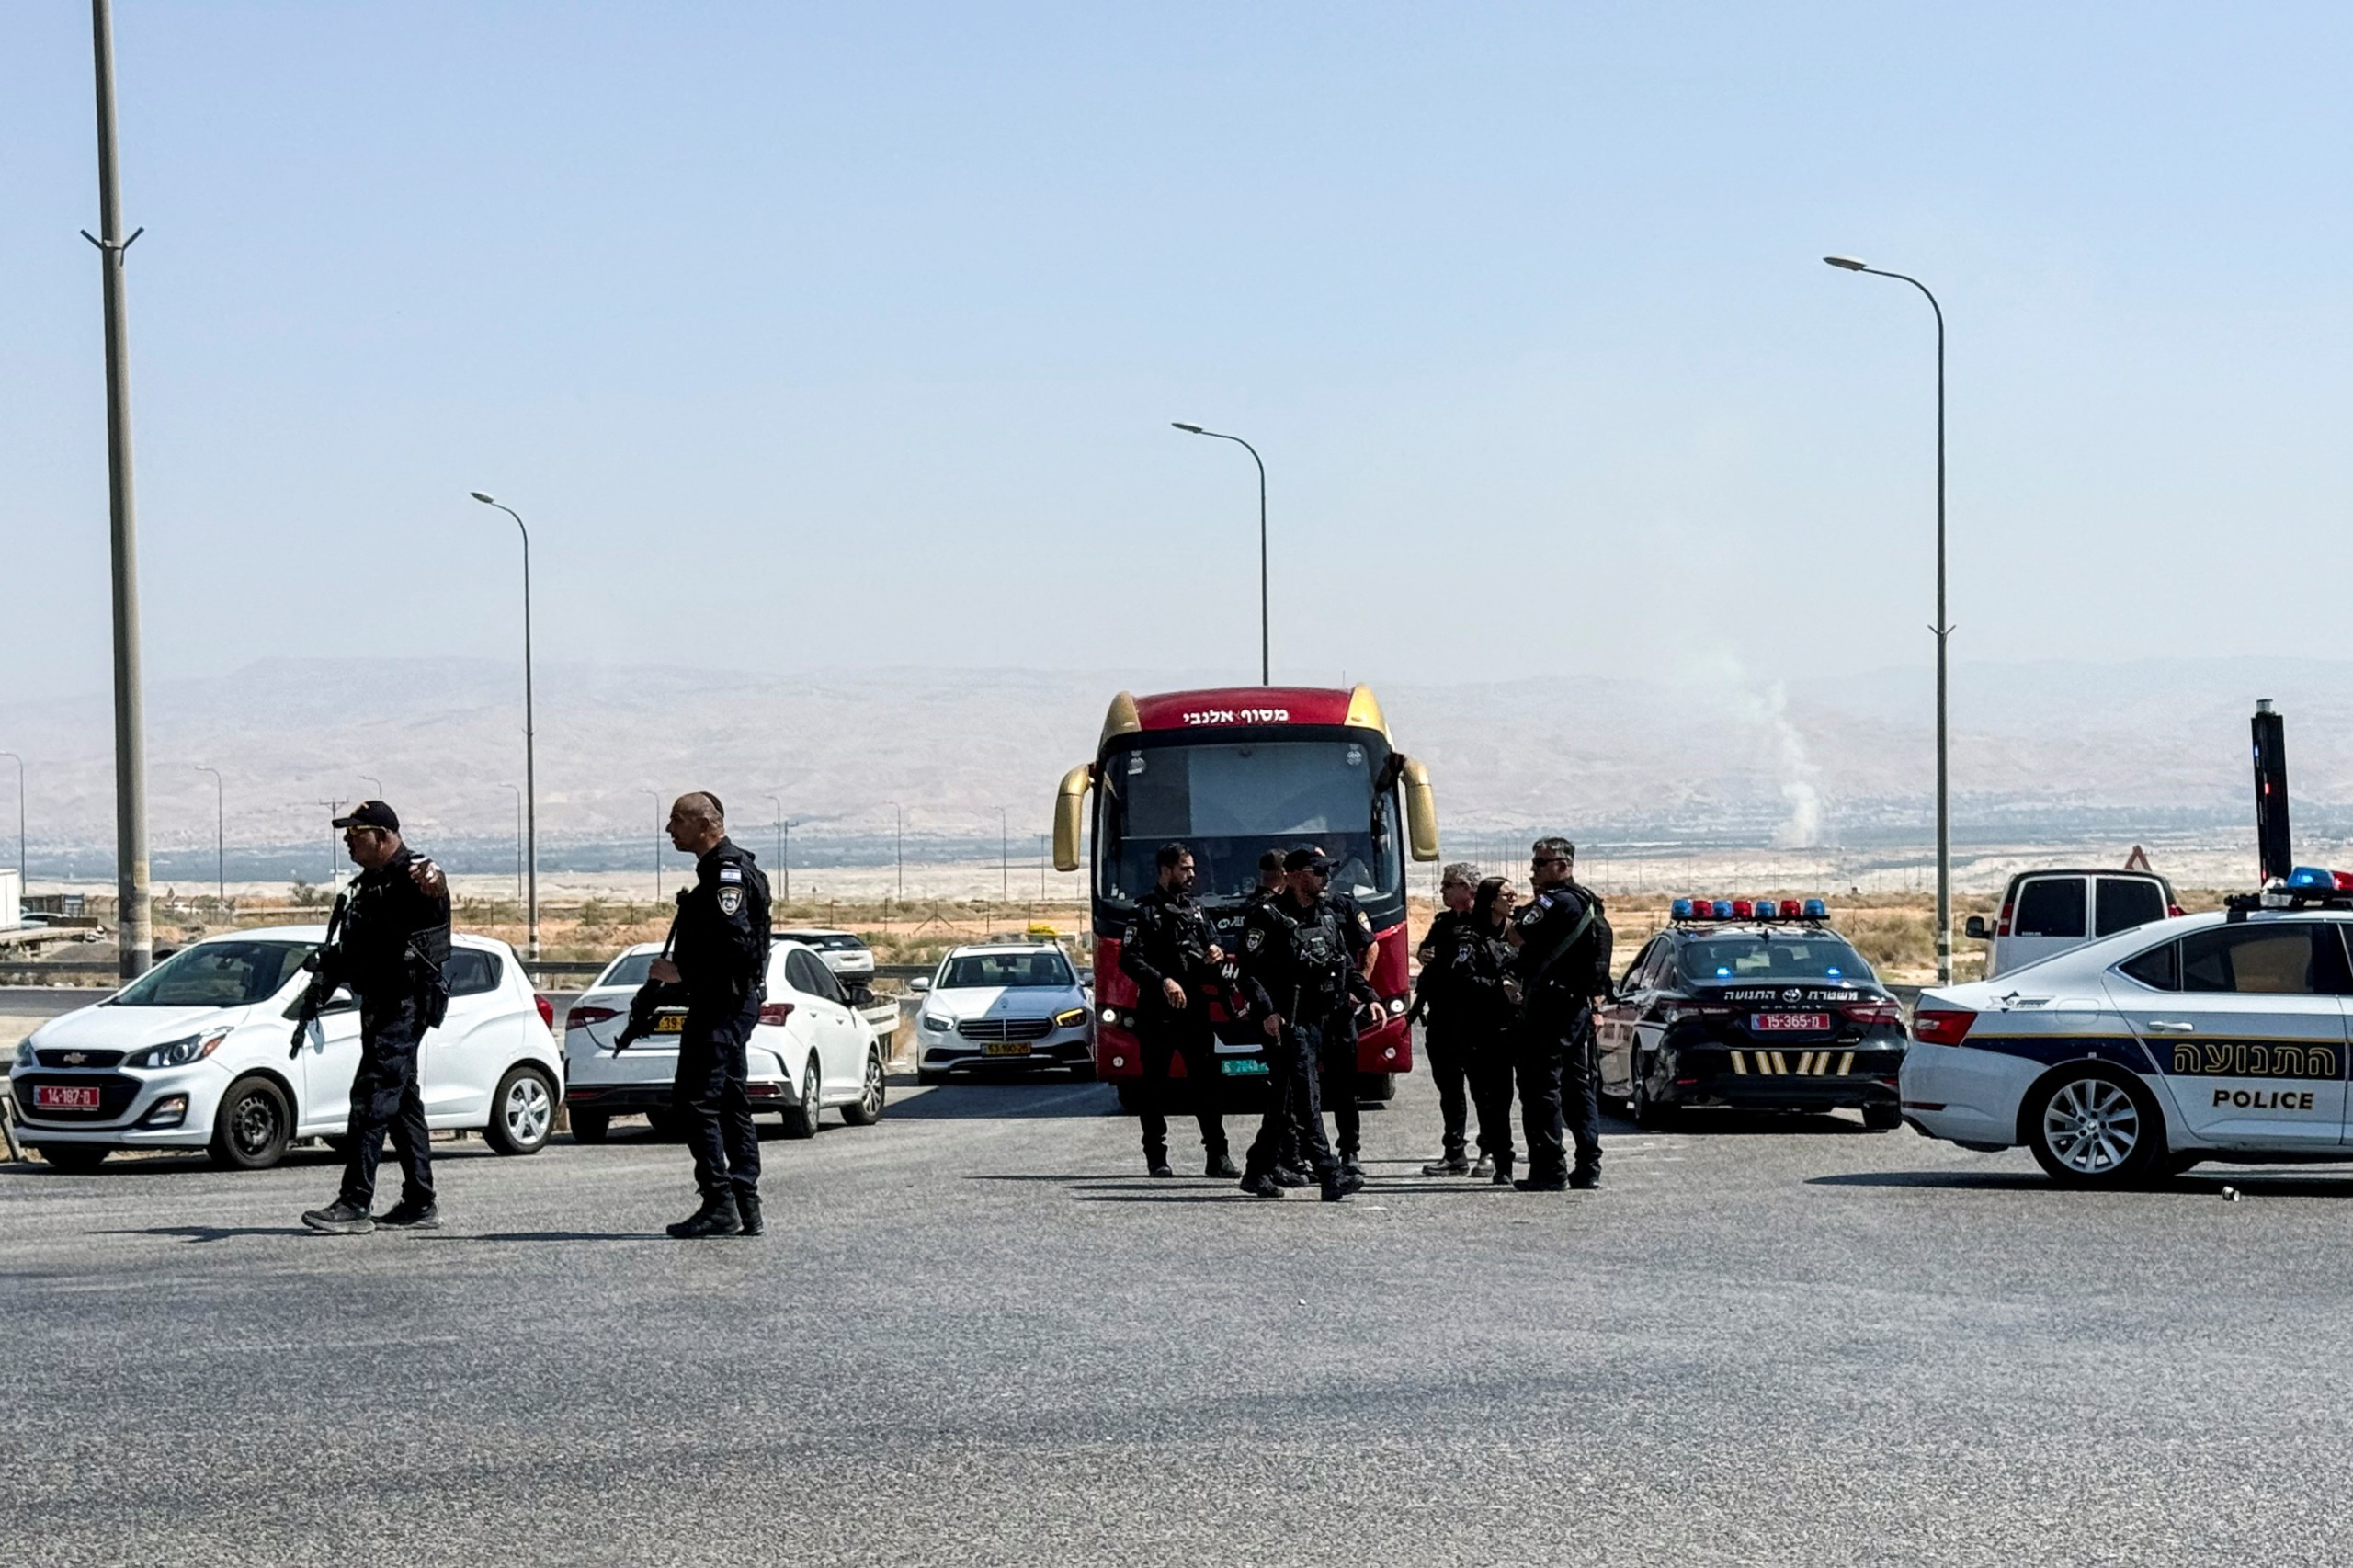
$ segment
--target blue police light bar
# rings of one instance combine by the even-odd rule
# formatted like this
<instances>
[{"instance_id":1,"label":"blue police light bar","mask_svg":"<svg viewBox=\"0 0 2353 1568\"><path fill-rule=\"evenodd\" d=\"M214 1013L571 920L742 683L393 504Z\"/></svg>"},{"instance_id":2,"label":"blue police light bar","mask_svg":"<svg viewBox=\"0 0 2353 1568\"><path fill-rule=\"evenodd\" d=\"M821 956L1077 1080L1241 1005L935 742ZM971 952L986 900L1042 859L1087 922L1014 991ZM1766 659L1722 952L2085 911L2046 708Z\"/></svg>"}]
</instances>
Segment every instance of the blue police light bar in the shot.
<instances>
[{"instance_id":1,"label":"blue police light bar","mask_svg":"<svg viewBox=\"0 0 2353 1568\"><path fill-rule=\"evenodd\" d=\"M2298 867L2293 869L2285 880L2285 887L2290 891L2334 891L2338 885L2336 876L2328 869L2313 867Z\"/></svg>"},{"instance_id":2,"label":"blue police light bar","mask_svg":"<svg viewBox=\"0 0 2353 1568\"><path fill-rule=\"evenodd\" d=\"M1810 919L1822 919L1827 917L1827 908L1825 901L1818 898L1804 900L1803 908L1803 917Z\"/></svg>"},{"instance_id":3,"label":"blue police light bar","mask_svg":"<svg viewBox=\"0 0 2353 1568\"><path fill-rule=\"evenodd\" d=\"M1712 904L1712 916L1720 920L1730 920L1733 916L1733 907L1730 900L1715 900Z\"/></svg>"},{"instance_id":4,"label":"blue police light bar","mask_svg":"<svg viewBox=\"0 0 2353 1568\"><path fill-rule=\"evenodd\" d=\"M1686 920L1693 917L1693 902L1687 898L1679 898L1673 901L1671 907L1671 918L1678 920Z\"/></svg>"}]
</instances>

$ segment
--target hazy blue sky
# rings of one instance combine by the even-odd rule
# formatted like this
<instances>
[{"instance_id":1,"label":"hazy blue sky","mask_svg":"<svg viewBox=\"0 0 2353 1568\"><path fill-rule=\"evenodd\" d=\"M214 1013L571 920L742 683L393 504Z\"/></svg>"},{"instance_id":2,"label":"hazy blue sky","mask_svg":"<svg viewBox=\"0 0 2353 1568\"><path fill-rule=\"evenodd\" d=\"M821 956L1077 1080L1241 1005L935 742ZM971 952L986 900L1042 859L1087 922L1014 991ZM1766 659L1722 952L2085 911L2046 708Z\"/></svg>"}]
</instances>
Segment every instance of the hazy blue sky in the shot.
<instances>
[{"instance_id":1,"label":"hazy blue sky","mask_svg":"<svg viewBox=\"0 0 2353 1568\"><path fill-rule=\"evenodd\" d=\"M2353 25L2338 7L2037 6L908 6L121 4L117 16L128 220L141 515L150 676L219 671L260 654L510 653L517 562L511 526L465 495L492 489L534 523L542 656L781 667L863 661L1255 669L1255 490L1245 453L1168 429L1180 417L1250 435L1272 471L1278 677L1480 675L1507 635L1552 669L1734 660L1753 676L1928 657L1932 320L1911 290L1823 267L1833 250L1923 275L1950 316L1955 650L1969 658L2341 652L2353 466L2347 206ZM0 19L0 502L9 682L102 690L107 659L104 447L97 267L87 6L18 0Z\"/></svg>"}]
</instances>

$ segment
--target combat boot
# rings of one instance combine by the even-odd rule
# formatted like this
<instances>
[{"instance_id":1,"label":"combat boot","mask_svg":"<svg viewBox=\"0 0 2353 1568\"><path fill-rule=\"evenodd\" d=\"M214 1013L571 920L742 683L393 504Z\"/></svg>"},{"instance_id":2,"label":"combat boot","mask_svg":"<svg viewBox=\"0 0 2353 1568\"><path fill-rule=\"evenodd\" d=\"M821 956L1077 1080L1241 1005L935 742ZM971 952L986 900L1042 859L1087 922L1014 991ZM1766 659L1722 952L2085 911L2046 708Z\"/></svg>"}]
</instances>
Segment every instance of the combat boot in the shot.
<instances>
[{"instance_id":1,"label":"combat boot","mask_svg":"<svg viewBox=\"0 0 2353 1568\"><path fill-rule=\"evenodd\" d=\"M1322 1183L1322 1200L1325 1202L1340 1202L1351 1194L1362 1189L1365 1184L1360 1171L1352 1171L1343 1165Z\"/></svg>"},{"instance_id":2,"label":"combat boot","mask_svg":"<svg viewBox=\"0 0 2353 1568\"><path fill-rule=\"evenodd\" d=\"M738 1234L742 1227L741 1217L732 1193L707 1195L701 1207L688 1220L671 1224L666 1229L671 1237L680 1239L695 1239Z\"/></svg>"},{"instance_id":3,"label":"combat boot","mask_svg":"<svg viewBox=\"0 0 2353 1568\"><path fill-rule=\"evenodd\" d=\"M1244 1176L1239 1183L1240 1190L1254 1197L1279 1199L1283 1196L1282 1187L1267 1173L1252 1173Z\"/></svg>"},{"instance_id":4,"label":"combat boot","mask_svg":"<svg viewBox=\"0 0 2353 1568\"><path fill-rule=\"evenodd\" d=\"M379 1226L407 1229L435 1229L442 1225L437 1205L429 1200L421 1203L404 1199L382 1215L375 1217L374 1223Z\"/></svg>"},{"instance_id":5,"label":"combat boot","mask_svg":"<svg viewBox=\"0 0 2353 1568\"><path fill-rule=\"evenodd\" d=\"M1309 1171L1294 1166L1287 1165L1277 1165L1271 1173L1271 1180L1279 1187L1293 1188L1303 1187L1311 1184L1314 1179Z\"/></svg>"},{"instance_id":6,"label":"combat boot","mask_svg":"<svg viewBox=\"0 0 2353 1568\"><path fill-rule=\"evenodd\" d=\"M327 1233L343 1234L369 1233L375 1225L367 1207L354 1204L340 1199L325 1208L304 1212L301 1216L302 1222L311 1229Z\"/></svg>"},{"instance_id":7,"label":"combat boot","mask_svg":"<svg viewBox=\"0 0 2353 1568\"><path fill-rule=\"evenodd\" d=\"M1599 1169L1597 1165L1580 1165L1573 1169L1566 1183L1570 1188L1579 1190L1595 1190L1601 1186Z\"/></svg>"},{"instance_id":8,"label":"combat boot","mask_svg":"<svg viewBox=\"0 0 2353 1568\"><path fill-rule=\"evenodd\" d=\"M1490 1155L1483 1153L1471 1166L1467 1174L1474 1179L1483 1179L1490 1178L1495 1174L1496 1168L1495 1163Z\"/></svg>"},{"instance_id":9,"label":"combat boot","mask_svg":"<svg viewBox=\"0 0 2353 1568\"><path fill-rule=\"evenodd\" d=\"M1513 1187L1518 1190L1525 1192L1556 1192L1567 1190L1569 1184L1568 1178L1563 1175L1543 1176L1531 1173L1529 1176L1513 1182Z\"/></svg>"},{"instance_id":10,"label":"combat boot","mask_svg":"<svg viewBox=\"0 0 2353 1568\"><path fill-rule=\"evenodd\" d=\"M1229 1152L1223 1146L1206 1151L1205 1163L1205 1176L1211 1178L1234 1178L1242 1174L1231 1159Z\"/></svg>"},{"instance_id":11,"label":"combat boot","mask_svg":"<svg viewBox=\"0 0 2353 1568\"><path fill-rule=\"evenodd\" d=\"M1496 1156L1494 1160L1491 1185L1506 1187L1513 1186L1514 1157L1509 1155Z\"/></svg>"},{"instance_id":12,"label":"combat boot","mask_svg":"<svg viewBox=\"0 0 2353 1568\"><path fill-rule=\"evenodd\" d=\"M1360 1187L1363 1182L1364 1173L1357 1151L1343 1151L1339 1156L1339 1165L1344 1174L1353 1176Z\"/></svg>"},{"instance_id":13,"label":"combat boot","mask_svg":"<svg viewBox=\"0 0 2353 1568\"><path fill-rule=\"evenodd\" d=\"M1427 1164L1422 1168L1422 1174L1429 1176L1461 1176L1472 1174L1461 1147L1450 1148L1437 1160Z\"/></svg>"},{"instance_id":14,"label":"combat boot","mask_svg":"<svg viewBox=\"0 0 2353 1568\"><path fill-rule=\"evenodd\" d=\"M765 1233L760 1199L754 1193L737 1193L735 1200L740 1222L739 1234L748 1237L758 1236Z\"/></svg>"},{"instance_id":15,"label":"combat boot","mask_svg":"<svg viewBox=\"0 0 2353 1568\"><path fill-rule=\"evenodd\" d=\"M1174 1173L1168 1163L1165 1146L1146 1143L1142 1149L1149 1176L1160 1178L1172 1177Z\"/></svg>"}]
</instances>

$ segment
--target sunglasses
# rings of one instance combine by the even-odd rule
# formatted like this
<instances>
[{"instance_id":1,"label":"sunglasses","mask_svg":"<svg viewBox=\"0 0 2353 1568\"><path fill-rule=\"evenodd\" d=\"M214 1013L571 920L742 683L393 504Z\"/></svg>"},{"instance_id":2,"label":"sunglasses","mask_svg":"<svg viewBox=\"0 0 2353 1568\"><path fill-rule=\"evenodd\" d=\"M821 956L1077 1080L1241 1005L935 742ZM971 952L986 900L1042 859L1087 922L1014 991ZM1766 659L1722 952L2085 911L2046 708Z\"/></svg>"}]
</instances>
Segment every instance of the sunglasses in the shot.
<instances>
[{"instance_id":1,"label":"sunglasses","mask_svg":"<svg viewBox=\"0 0 2353 1568\"><path fill-rule=\"evenodd\" d=\"M1553 858L1531 858L1531 867L1560 866L1567 866L1573 863L1564 858L1552 857Z\"/></svg>"}]
</instances>

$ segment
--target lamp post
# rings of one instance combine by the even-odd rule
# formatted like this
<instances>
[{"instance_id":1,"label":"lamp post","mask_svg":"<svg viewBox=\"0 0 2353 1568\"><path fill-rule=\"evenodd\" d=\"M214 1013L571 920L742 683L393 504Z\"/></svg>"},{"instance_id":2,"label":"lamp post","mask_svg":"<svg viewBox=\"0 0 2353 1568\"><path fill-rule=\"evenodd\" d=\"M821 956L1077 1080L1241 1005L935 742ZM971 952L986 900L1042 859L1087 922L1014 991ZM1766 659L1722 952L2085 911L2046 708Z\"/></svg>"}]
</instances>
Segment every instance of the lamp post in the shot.
<instances>
[{"instance_id":1,"label":"lamp post","mask_svg":"<svg viewBox=\"0 0 2353 1568\"><path fill-rule=\"evenodd\" d=\"M510 782L505 786L514 793L517 815L517 892L518 906L522 904L525 895L524 798L521 787Z\"/></svg>"},{"instance_id":2,"label":"lamp post","mask_svg":"<svg viewBox=\"0 0 2353 1568\"><path fill-rule=\"evenodd\" d=\"M370 798L381 801L384 799L383 789L381 780L372 776L362 774L357 776L371 785L374 792Z\"/></svg>"},{"instance_id":3,"label":"lamp post","mask_svg":"<svg viewBox=\"0 0 2353 1568\"><path fill-rule=\"evenodd\" d=\"M1008 808L1000 806L1001 842L1001 901L1009 905L1009 822Z\"/></svg>"},{"instance_id":4,"label":"lamp post","mask_svg":"<svg viewBox=\"0 0 2353 1568\"><path fill-rule=\"evenodd\" d=\"M17 862L20 898L28 893L28 883L27 876L25 821L25 768L22 757L12 752L0 752L0 756L5 756L17 765L17 801L18 809L18 850Z\"/></svg>"},{"instance_id":5,"label":"lamp post","mask_svg":"<svg viewBox=\"0 0 2353 1568\"><path fill-rule=\"evenodd\" d=\"M1854 257L1833 256L1823 257L1826 264L1844 270L1893 278L1915 286L1930 303L1937 325L1937 490L1935 623L1930 629L1936 640L1936 846L1937 866L1936 914L1938 984L1951 982L1951 869L1949 819L1948 698L1948 644L1951 627L1947 619L1946 512L1946 330L1940 304L1925 284L1907 275L1875 268Z\"/></svg>"},{"instance_id":6,"label":"lamp post","mask_svg":"<svg viewBox=\"0 0 2353 1568\"><path fill-rule=\"evenodd\" d=\"M645 788L639 792L647 793L654 801L656 828L654 840L654 861L655 903L659 903L661 899L661 854L664 817L659 791Z\"/></svg>"},{"instance_id":7,"label":"lamp post","mask_svg":"<svg viewBox=\"0 0 2353 1568\"><path fill-rule=\"evenodd\" d=\"M1249 452L1257 467L1259 480L1262 652L1261 686L1270 685L1270 649L1266 475L1263 460L1251 444L1240 437L1209 430L1199 425L1184 422L1172 422L1173 426L1184 432L1235 442Z\"/></svg>"},{"instance_id":8,"label":"lamp post","mask_svg":"<svg viewBox=\"0 0 2353 1568\"><path fill-rule=\"evenodd\" d=\"M326 883L332 891L340 878L340 861L337 856L338 840L335 830L330 825L330 874ZM341 812L341 808L346 802L340 799L318 801L317 804L326 809L331 820Z\"/></svg>"},{"instance_id":9,"label":"lamp post","mask_svg":"<svg viewBox=\"0 0 2353 1568\"><path fill-rule=\"evenodd\" d=\"M225 889L225 876L224 794L222 776L218 769L203 765L196 765L196 770L210 774L216 782L216 903L222 909L226 910Z\"/></svg>"},{"instance_id":10,"label":"lamp post","mask_svg":"<svg viewBox=\"0 0 2353 1568\"><path fill-rule=\"evenodd\" d=\"M524 789L526 833L527 884L527 934L529 957L536 961L540 956L536 892L536 824L535 723L531 640L531 607L529 532L520 515L483 492L471 492L472 498L506 513L517 523L522 542L523 630L526 711L526 778Z\"/></svg>"},{"instance_id":11,"label":"lamp post","mask_svg":"<svg viewBox=\"0 0 2353 1568\"><path fill-rule=\"evenodd\" d=\"M898 802L885 802L891 805L894 814L894 835L896 868L896 898L901 906L904 904L904 810Z\"/></svg>"},{"instance_id":12,"label":"lamp post","mask_svg":"<svg viewBox=\"0 0 2353 1568\"><path fill-rule=\"evenodd\" d=\"M789 904L790 898L789 860L787 854L790 824L782 813L780 798L772 794L767 797L775 809L774 825L780 904Z\"/></svg>"}]
</instances>

